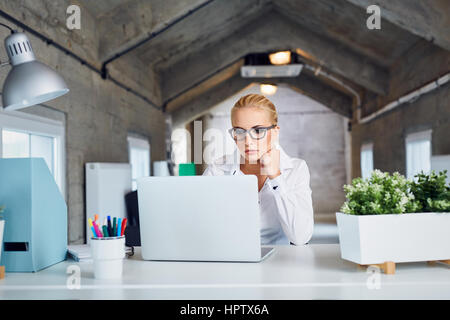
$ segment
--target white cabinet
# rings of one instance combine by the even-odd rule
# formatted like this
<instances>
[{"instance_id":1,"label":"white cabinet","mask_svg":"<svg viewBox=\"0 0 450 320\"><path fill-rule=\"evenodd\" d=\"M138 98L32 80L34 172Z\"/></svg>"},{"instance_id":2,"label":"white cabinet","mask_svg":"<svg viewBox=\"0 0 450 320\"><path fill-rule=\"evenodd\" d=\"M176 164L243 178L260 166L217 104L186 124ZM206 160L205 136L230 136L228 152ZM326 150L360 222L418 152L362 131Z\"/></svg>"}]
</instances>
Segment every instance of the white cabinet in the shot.
<instances>
[{"instance_id":1,"label":"white cabinet","mask_svg":"<svg viewBox=\"0 0 450 320\"><path fill-rule=\"evenodd\" d=\"M126 217L125 195L131 191L132 186L131 169L131 165L127 163L86 163L85 167L86 173L86 218L85 222L87 243L90 243L90 239L93 235L87 221L88 218L93 218L95 214L99 215L100 224L103 224L104 219L109 215L112 217Z\"/></svg>"}]
</instances>

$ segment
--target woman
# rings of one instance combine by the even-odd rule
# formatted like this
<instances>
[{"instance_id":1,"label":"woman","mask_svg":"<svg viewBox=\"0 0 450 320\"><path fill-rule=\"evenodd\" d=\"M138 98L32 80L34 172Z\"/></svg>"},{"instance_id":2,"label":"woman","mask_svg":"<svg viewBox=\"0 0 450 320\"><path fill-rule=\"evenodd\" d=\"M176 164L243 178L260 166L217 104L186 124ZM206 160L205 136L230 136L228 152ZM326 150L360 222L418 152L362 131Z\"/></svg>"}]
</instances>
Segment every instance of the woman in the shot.
<instances>
[{"instance_id":1,"label":"woman","mask_svg":"<svg viewBox=\"0 0 450 320\"><path fill-rule=\"evenodd\" d=\"M307 243L311 238L313 230L313 211L310 185L310 175L305 160L289 157L278 144L279 127L277 123L278 119L275 107L270 100L260 94L250 94L240 98L231 110L231 117L232 127L229 131L237 146L235 153L231 155L226 155L208 166L203 175L233 175L252 174L258 177L258 190L261 219L261 244L290 244L299 245Z\"/></svg>"}]
</instances>

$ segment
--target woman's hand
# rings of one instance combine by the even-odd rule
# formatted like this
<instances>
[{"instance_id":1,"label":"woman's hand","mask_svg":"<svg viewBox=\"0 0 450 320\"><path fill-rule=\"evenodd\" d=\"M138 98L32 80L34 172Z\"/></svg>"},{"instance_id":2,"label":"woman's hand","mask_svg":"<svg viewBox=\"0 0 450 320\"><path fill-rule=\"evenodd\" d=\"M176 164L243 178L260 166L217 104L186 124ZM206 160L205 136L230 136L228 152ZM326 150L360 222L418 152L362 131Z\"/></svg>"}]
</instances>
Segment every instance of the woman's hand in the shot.
<instances>
[{"instance_id":1,"label":"woman's hand","mask_svg":"<svg viewBox=\"0 0 450 320\"><path fill-rule=\"evenodd\" d=\"M260 169L261 175L266 175L271 179L273 179L277 177L281 174L280 169L280 150L273 148L272 148L263 155L260 160Z\"/></svg>"},{"instance_id":2,"label":"woman's hand","mask_svg":"<svg viewBox=\"0 0 450 320\"><path fill-rule=\"evenodd\" d=\"M280 168L280 151L278 147L278 130L276 129L272 131L271 140L271 145L266 153L264 153L260 159L260 169L261 175L267 175L271 180L281 175Z\"/></svg>"}]
</instances>

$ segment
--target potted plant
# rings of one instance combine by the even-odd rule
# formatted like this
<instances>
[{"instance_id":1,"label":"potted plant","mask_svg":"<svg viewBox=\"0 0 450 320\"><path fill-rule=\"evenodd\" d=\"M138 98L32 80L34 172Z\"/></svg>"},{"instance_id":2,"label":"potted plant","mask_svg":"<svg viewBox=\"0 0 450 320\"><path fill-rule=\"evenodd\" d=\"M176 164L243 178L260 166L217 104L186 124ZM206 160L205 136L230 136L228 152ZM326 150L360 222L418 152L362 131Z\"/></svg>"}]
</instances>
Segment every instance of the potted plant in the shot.
<instances>
[{"instance_id":1,"label":"potted plant","mask_svg":"<svg viewBox=\"0 0 450 320\"><path fill-rule=\"evenodd\" d=\"M392 175L375 170L369 179L355 178L350 185L344 185L347 199L340 212L336 213L342 258L363 265L379 265L385 268L395 268L395 262L432 261L450 259L450 186L445 185L446 172L416 175L417 181L408 180L397 172Z\"/></svg>"}]
</instances>

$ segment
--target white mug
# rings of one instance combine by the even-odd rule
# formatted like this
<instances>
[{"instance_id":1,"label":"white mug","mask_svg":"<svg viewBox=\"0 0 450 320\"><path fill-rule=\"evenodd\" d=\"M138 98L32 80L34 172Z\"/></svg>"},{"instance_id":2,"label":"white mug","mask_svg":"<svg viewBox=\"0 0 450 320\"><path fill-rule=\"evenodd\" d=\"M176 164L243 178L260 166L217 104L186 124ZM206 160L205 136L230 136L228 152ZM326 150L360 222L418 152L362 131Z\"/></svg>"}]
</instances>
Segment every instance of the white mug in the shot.
<instances>
[{"instance_id":1,"label":"white mug","mask_svg":"<svg viewBox=\"0 0 450 320\"><path fill-rule=\"evenodd\" d=\"M125 239L124 235L119 237L92 237L90 245L94 266L94 274L96 279L120 279L122 276L123 264L123 260L125 256Z\"/></svg>"}]
</instances>

